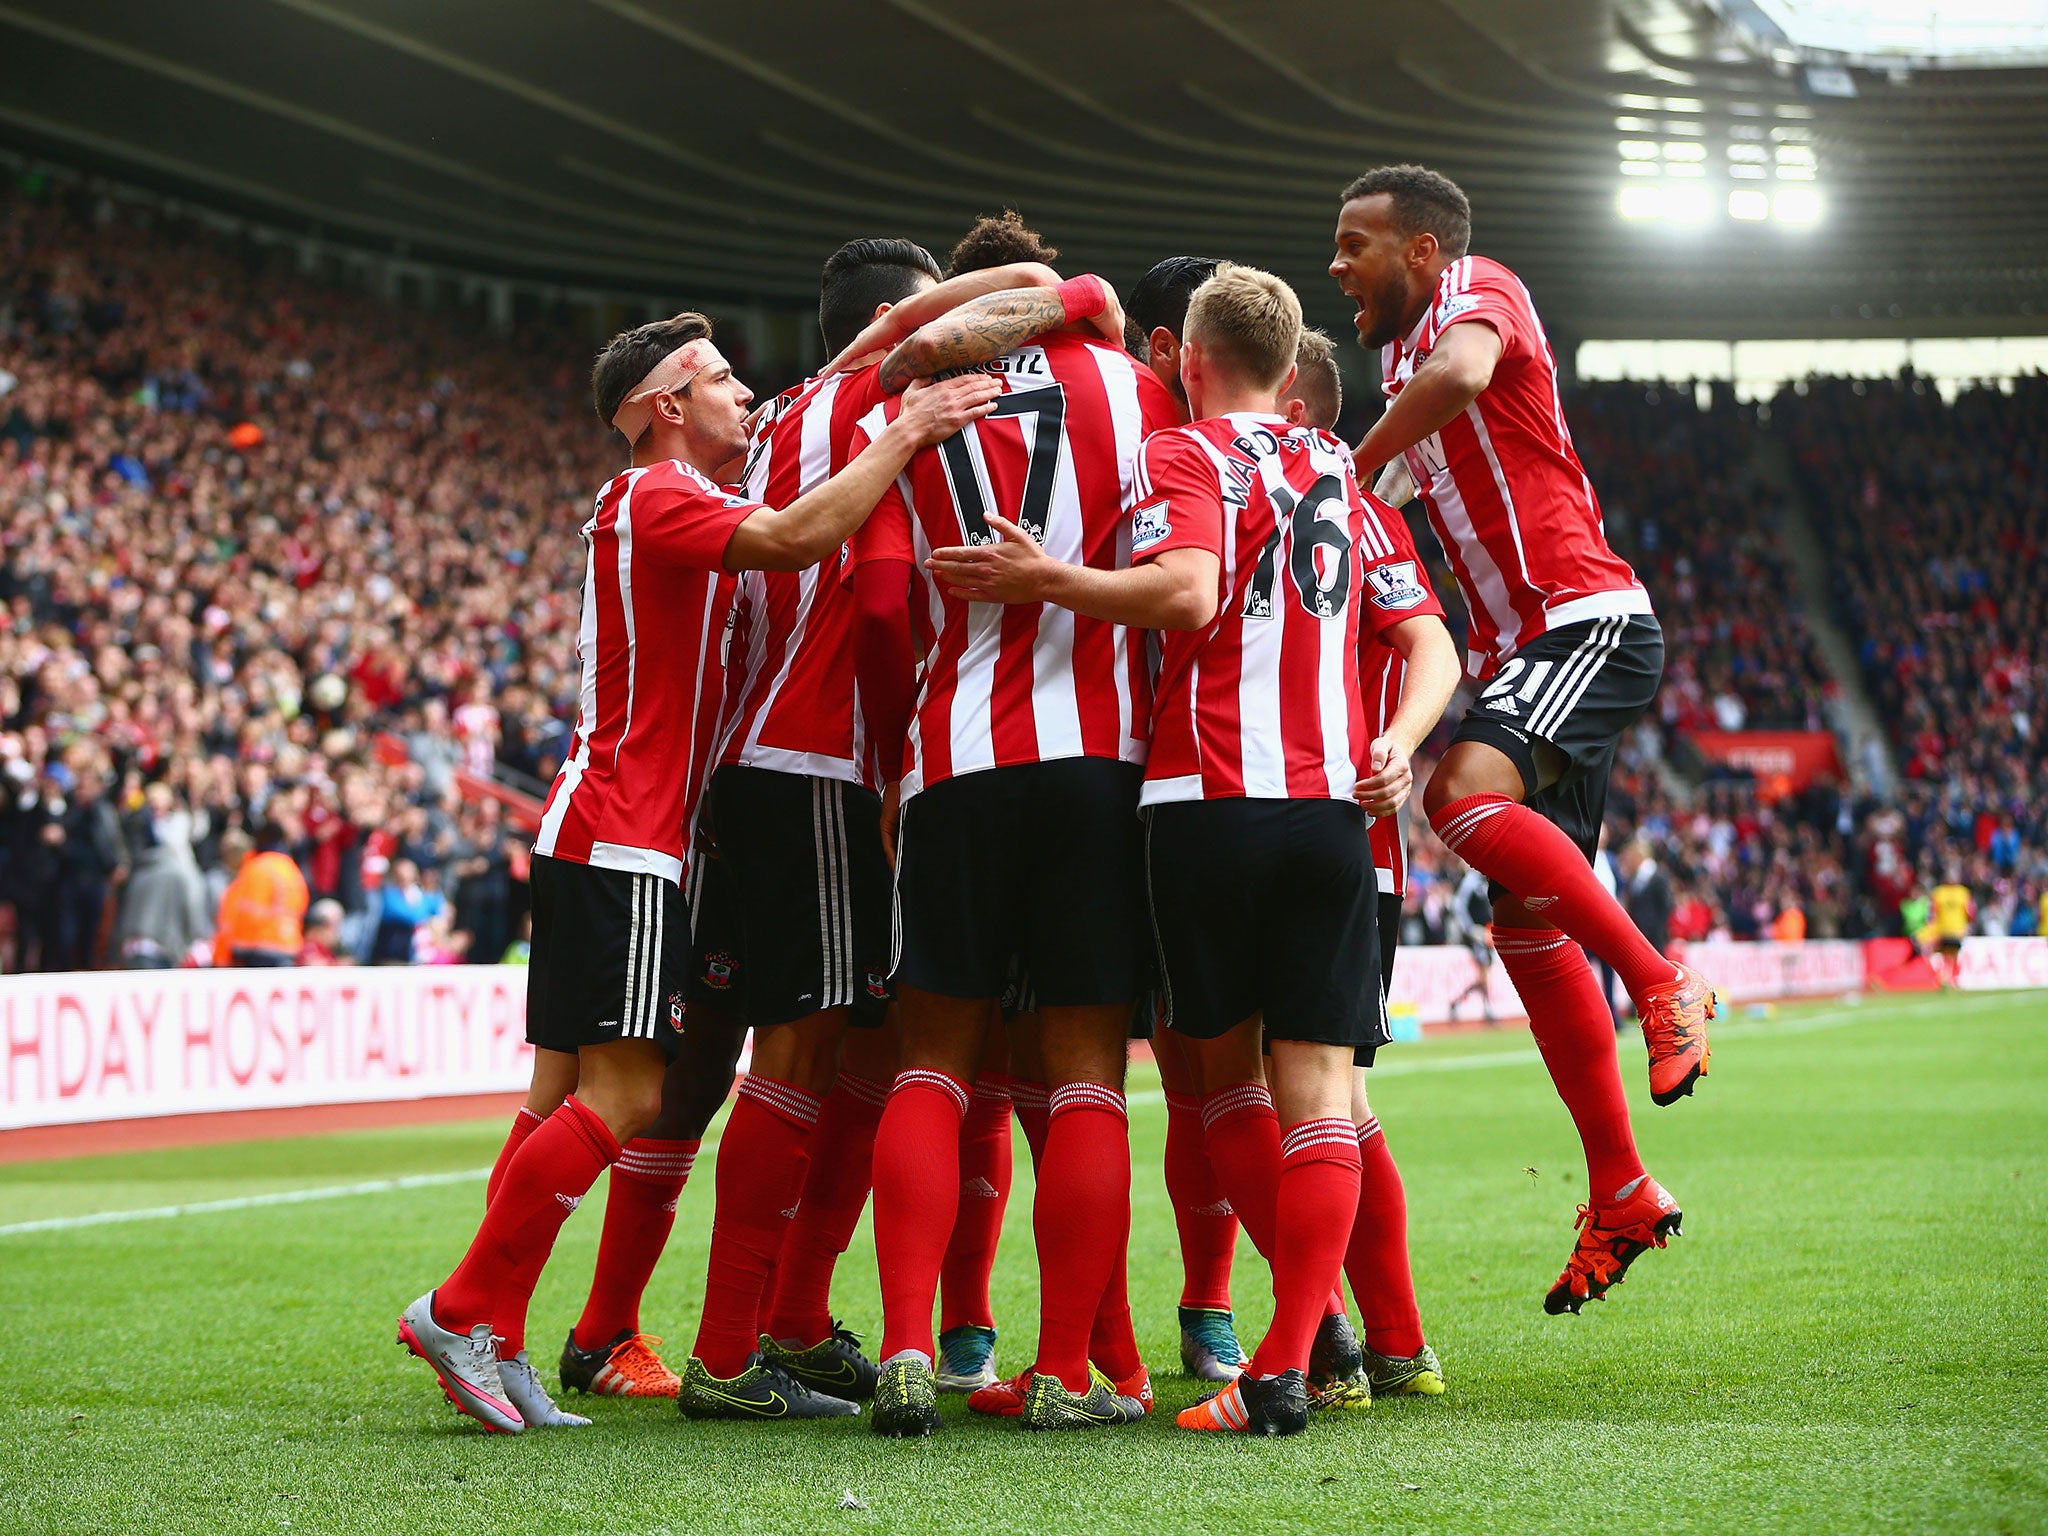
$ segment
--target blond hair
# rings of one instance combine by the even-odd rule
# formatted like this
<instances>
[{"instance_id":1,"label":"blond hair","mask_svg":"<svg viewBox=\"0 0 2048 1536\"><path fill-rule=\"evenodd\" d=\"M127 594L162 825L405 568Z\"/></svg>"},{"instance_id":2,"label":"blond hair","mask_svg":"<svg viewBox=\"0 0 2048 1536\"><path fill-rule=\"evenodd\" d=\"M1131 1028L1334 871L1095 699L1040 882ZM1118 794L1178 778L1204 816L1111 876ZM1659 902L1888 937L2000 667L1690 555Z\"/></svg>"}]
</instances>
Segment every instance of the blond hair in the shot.
<instances>
[{"instance_id":1,"label":"blond hair","mask_svg":"<svg viewBox=\"0 0 2048 1536\"><path fill-rule=\"evenodd\" d=\"M1303 400L1305 407L1304 420L1310 425L1333 432L1342 406L1343 393L1334 340L1320 329L1309 327L1302 331L1296 358L1297 376L1287 398Z\"/></svg>"},{"instance_id":2,"label":"blond hair","mask_svg":"<svg viewBox=\"0 0 2048 1536\"><path fill-rule=\"evenodd\" d=\"M1255 268L1225 263L1190 296L1184 331L1185 338L1198 343L1202 351L1255 385L1278 388L1295 362L1302 332L1302 309L1297 295L1283 279Z\"/></svg>"}]
</instances>

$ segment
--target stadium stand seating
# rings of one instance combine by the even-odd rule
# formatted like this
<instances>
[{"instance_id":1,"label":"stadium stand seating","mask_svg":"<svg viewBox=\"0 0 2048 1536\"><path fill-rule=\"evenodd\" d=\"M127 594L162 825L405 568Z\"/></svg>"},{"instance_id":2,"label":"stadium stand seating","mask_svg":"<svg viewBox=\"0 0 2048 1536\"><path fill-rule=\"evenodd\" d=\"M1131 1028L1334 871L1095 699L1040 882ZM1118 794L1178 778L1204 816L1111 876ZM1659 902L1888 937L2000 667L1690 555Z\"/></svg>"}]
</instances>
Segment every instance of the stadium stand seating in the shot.
<instances>
[{"instance_id":1,"label":"stadium stand seating","mask_svg":"<svg viewBox=\"0 0 2048 1536\"><path fill-rule=\"evenodd\" d=\"M490 768L493 756L539 780L553 774L571 714L583 503L608 468L607 445L582 410L580 341L545 325L510 341L297 275L287 256L111 200L37 202L12 194L0 206L0 523L9 624L0 637L0 720L9 794L0 813L0 892L18 917L12 966L59 968L89 964L107 894L159 843L189 848L219 894L219 843L229 830L272 822L306 867L313 895L344 903L349 948L399 958L416 917L420 955L499 957L516 920L518 848L495 801L463 802L450 783L459 766ZM385 901L388 873L419 870L417 899Z\"/></svg>"},{"instance_id":2,"label":"stadium stand seating","mask_svg":"<svg viewBox=\"0 0 2048 1536\"><path fill-rule=\"evenodd\" d=\"M1906 785L1898 807L1864 829L1862 868L1879 901L1892 911L1910 891L1959 877L1976 894L1981 932L2038 932L2048 891L2048 745L2041 716L2048 661L2048 377L2022 378L2009 394L1987 388L1964 390L1951 403L1927 381L1909 375L1888 383L1818 381L1773 403L1774 419L1787 423L1798 467L1827 543L1838 620L1857 644L1867 683L1891 729Z\"/></svg>"}]
</instances>

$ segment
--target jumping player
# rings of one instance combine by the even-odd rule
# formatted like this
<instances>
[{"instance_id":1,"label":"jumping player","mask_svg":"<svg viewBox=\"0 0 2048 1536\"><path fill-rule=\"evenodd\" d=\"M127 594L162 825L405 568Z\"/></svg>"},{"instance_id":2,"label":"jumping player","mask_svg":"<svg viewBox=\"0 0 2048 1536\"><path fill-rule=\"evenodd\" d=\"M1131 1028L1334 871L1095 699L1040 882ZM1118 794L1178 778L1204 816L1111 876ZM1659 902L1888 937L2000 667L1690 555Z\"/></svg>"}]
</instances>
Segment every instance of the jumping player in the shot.
<instances>
[{"instance_id":1,"label":"jumping player","mask_svg":"<svg viewBox=\"0 0 2048 1536\"><path fill-rule=\"evenodd\" d=\"M722 491L708 476L745 450L748 392L712 342L710 321L690 312L616 336L600 355L592 379L597 413L632 445L632 466L605 485L582 532L589 549L581 622L582 702L570 753L548 797L533 860L534 929L527 1032L536 1047L577 1057L576 1088L508 1160L478 1233L451 1277L404 1309L399 1340L433 1367L454 1406L499 1433L523 1430L522 1397L542 1421L552 1413L523 1349L526 1302L564 1221L602 1172L659 1113L665 1065L680 1035L679 960L689 921L680 890L686 836L713 743L721 697L719 655L734 570L809 568L851 536L910 456L990 410L996 390L983 376L915 388L855 465L780 511ZM815 1397L785 1376L776 1383L792 1416L854 1412L853 1404Z\"/></svg>"},{"instance_id":2,"label":"jumping player","mask_svg":"<svg viewBox=\"0 0 2048 1536\"><path fill-rule=\"evenodd\" d=\"M1428 785L1424 807L1443 842L1493 882L1495 945L1529 1011L1540 1051L1586 1145L1591 1190L1568 1267L1544 1301L1547 1312L1575 1311L1619 1281L1635 1257L1679 1231L1679 1206L1645 1171L1634 1144L1608 1012L1584 950L1600 953L1625 981L1641 1017L1654 1102L1675 1103L1706 1070L1714 993L1701 976L1660 956L1596 879L1589 865L1619 736L1648 708L1662 673L1663 641L1646 592L1605 540L1599 506L1565 425L1551 350L1526 288L1500 263L1469 254L1470 203L1451 181L1419 166L1389 166L1362 175L1343 191L1330 273L1356 305L1360 342L1378 350L1388 407L1356 450L1361 476L1403 454L1471 609L1469 669L1485 683Z\"/></svg>"}]
</instances>

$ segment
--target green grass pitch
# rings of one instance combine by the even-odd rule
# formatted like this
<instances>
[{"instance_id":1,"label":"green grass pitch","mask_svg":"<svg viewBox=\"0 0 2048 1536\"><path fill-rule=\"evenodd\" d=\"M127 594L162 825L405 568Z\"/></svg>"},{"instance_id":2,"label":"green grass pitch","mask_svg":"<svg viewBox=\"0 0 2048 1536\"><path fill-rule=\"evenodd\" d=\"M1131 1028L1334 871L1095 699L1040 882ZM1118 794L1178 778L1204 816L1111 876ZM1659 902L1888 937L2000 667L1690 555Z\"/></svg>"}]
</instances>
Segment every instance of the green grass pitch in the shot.
<instances>
[{"instance_id":1,"label":"green grass pitch","mask_svg":"<svg viewBox=\"0 0 2048 1536\"><path fill-rule=\"evenodd\" d=\"M1583 1176L1572 1131L1521 1031L1470 1035L1391 1050L1373 1095L1408 1180L1416 1273L1427 1328L1451 1379L1445 1398L1387 1401L1279 1443L1188 1435L1171 1423L1196 1390L1176 1369L1177 1250L1158 1170L1164 1120L1153 1079L1133 1071L1136 1183L1131 1287L1161 1409L1125 1432L1033 1437L948 1406L948 1429L931 1443L881 1443L858 1420L791 1428L685 1424L668 1404L597 1402L591 1430L489 1437L445 1407L425 1368L392 1343L398 1309L450 1267L472 1231L483 1191L476 1178L153 1220L0 1234L0 1531L64 1533L697 1533L752 1531L1288 1532L2048 1531L2048 1004L2039 993L1810 1006L1765 1020L1724 1019L1710 1082L1676 1109L1650 1107L1634 1042L1624 1042L1646 1160L1685 1205L1687 1233L1584 1318L1546 1318L1539 1301L1565 1259ZM0 1168L0 1224L483 1168L502 1135L494 1121ZM691 1186L646 1313L680 1365L701 1291L712 1186L708 1157ZM999 1360L1022 1362L1036 1324L1028 1174L1021 1166L998 1280ZM579 1305L600 1224L595 1200L570 1223L533 1305L533 1349L548 1359ZM867 1228L842 1271L841 1306L858 1329L878 1323ZM1254 1340L1267 1312L1265 1268L1247 1246L1237 1269L1240 1328Z\"/></svg>"}]
</instances>

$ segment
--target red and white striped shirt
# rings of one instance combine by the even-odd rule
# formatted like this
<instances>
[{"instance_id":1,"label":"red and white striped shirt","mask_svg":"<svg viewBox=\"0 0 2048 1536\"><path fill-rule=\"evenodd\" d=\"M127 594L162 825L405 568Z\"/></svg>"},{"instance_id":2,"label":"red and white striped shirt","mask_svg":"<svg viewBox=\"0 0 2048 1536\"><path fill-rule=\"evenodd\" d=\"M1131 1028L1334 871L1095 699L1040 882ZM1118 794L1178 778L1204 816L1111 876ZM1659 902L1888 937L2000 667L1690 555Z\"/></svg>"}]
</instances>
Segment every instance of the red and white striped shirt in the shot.
<instances>
[{"instance_id":1,"label":"red and white striped shirt","mask_svg":"<svg viewBox=\"0 0 2048 1536\"><path fill-rule=\"evenodd\" d=\"M1381 363L1382 392L1396 397L1448 327L1482 321L1498 332L1503 350L1489 384L1458 417L1408 450L1405 458L1471 611L1468 670L1480 677L1548 629L1601 617L1652 612L1648 594L1605 539L1600 505L1571 442L1557 383L1555 359L1528 291L1509 269L1486 257L1464 256L1444 269L1429 309L1407 336L1384 347Z\"/></svg>"},{"instance_id":2,"label":"red and white striped shirt","mask_svg":"<svg viewBox=\"0 0 2048 1536\"><path fill-rule=\"evenodd\" d=\"M1395 548L1390 562L1368 571L1367 601L1393 614L1395 622L1427 614L1442 619L1445 612L1425 576L1404 517L1394 508L1380 518ZM1358 662L1365 717L1364 748L1357 766L1360 778L1370 773L1369 751L1371 742L1384 734L1397 713L1406 672L1406 660L1372 625L1360 625ZM1370 831L1380 892L1393 895L1405 895L1407 874L1404 828L1399 814L1373 819Z\"/></svg>"},{"instance_id":3,"label":"red and white striped shirt","mask_svg":"<svg viewBox=\"0 0 2048 1536\"><path fill-rule=\"evenodd\" d=\"M852 554L850 542L829 560L801 573L747 571L739 575L734 633L726 684L727 707L718 762L855 782L871 782L863 721L856 706L854 597L843 578ZM882 398L875 367L813 379L779 397L757 425L744 476L744 495L773 507L785 507L846 466L862 445L855 442L858 423Z\"/></svg>"},{"instance_id":4,"label":"red and white striped shirt","mask_svg":"<svg viewBox=\"0 0 2048 1536\"><path fill-rule=\"evenodd\" d=\"M1176 548L1207 549L1221 558L1218 614L1202 630L1165 632L1142 804L1218 798L1349 799L1369 748L1358 667L1361 628L1376 634L1421 608L1429 596L1409 548L1405 568L1387 525L1399 515L1359 490L1345 447L1319 428L1289 426L1277 416L1241 412L1154 434L1145 444L1132 536L1135 558L1147 559Z\"/></svg>"},{"instance_id":5,"label":"red and white striped shirt","mask_svg":"<svg viewBox=\"0 0 2048 1536\"><path fill-rule=\"evenodd\" d=\"M1051 336L982 366L1004 383L993 414L916 457L855 538L855 561L889 559L915 562L923 598L911 615L922 670L902 788L904 797L961 773L1086 755L1142 763L1151 699L1144 649L1124 628L1047 604L974 604L947 596L922 566L932 549L994 540L982 517L990 509L1028 529L1057 558L1108 570L1129 566L1132 498L1140 446L1171 397L1163 390L1140 395L1139 366L1123 351L1075 337ZM871 437L901 408L894 399L869 414L863 425Z\"/></svg>"},{"instance_id":6,"label":"red and white striped shirt","mask_svg":"<svg viewBox=\"0 0 2048 1536\"><path fill-rule=\"evenodd\" d=\"M760 505L725 491L690 466L674 460L622 472L600 491L594 514L581 530L588 549L577 650L582 669L579 716L566 759L549 793L533 851L559 859L681 880L688 835L716 737L722 697L722 651L734 583L722 564L732 533Z\"/></svg>"}]
</instances>

